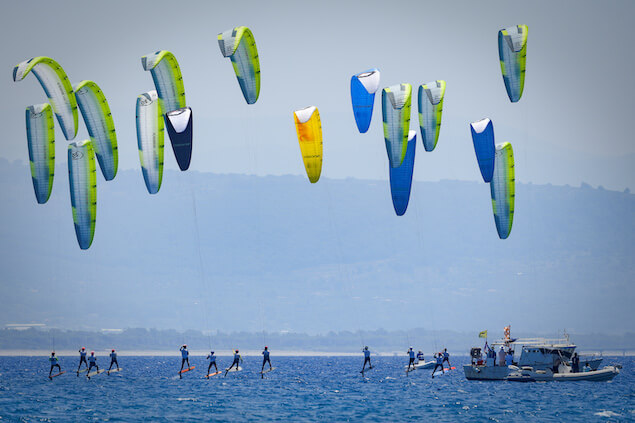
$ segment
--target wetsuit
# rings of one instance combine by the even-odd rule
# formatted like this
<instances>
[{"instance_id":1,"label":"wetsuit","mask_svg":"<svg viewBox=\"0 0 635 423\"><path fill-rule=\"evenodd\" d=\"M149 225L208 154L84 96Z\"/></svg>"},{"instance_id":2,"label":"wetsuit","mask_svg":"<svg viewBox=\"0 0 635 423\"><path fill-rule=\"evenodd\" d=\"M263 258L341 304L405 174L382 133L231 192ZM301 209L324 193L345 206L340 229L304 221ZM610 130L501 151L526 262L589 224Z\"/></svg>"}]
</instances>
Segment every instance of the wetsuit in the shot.
<instances>
[{"instance_id":1,"label":"wetsuit","mask_svg":"<svg viewBox=\"0 0 635 423\"><path fill-rule=\"evenodd\" d=\"M264 369L265 364L268 363L270 367L271 370L272 368L272 367L270 359L270 353L267 349L262 352L263 356L263 361L261 371L261 373Z\"/></svg>"},{"instance_id":2,"label":"wetsuit","mask_svg":"<svg viewBox=\"0 0 635 423\"><path fill-rule=\"evenodd\" d=\"M446 362L448 363L448 367L451 367L449 360L449 353L446 351L444 351L443 354L443 359L442 363Z\"/></svg>"},{"instance_id":3,"label":"wetsuit","mask_svg":"<svg viewBox=\"0 0 635 423\"><path fill-rule=\"evenodd\" d=\"M415 367L414 365L415 359L415 354L413 350L409 350L408 352L409 356L409 360L408 369L410 369L410 366Z\"/></svg>"},{"instance_id":4,"label":"wetsuit","mask_svg":"<svg viewBox=\"0 0 635 423\"><path fill-rule=\"evenodd\" d=\"M77 370L77 372L78 374L81 367L81 364L84 363L88 368L88 363L86 359L86 356L87 354L85 350L79 350L80 356L80 361Z\"/></svg>"},{"instance_id":5,"label":"wetsuit","mask_svg":"<svg viewBox=\"0 0 635 423\"><path fill-rule=\"evenodd\" d=\"M88 357L89 366L88 368L88 372L89 374L91 370L94 366L99 372L99 368L96 362L96 356L92 355Z\"/></svg>"},{"instance_id":6,"label":"wetsuit","mask_svg":"<svg viewBox=\"0 0 635 423\"><path fill-rule=\"evenodd\" d=\"M113 364L116 364L118 370L119 368L118 362L117 360L117 356L116 352L111 352L110 356L111 360L109 370L112 368Z\"/></svg>"},{"instance_id":7,"label":"wetsuit","mask_svg":"<svg viewBox=\"0 0 635 423\"><path fill-rule=\"evenodd\" d=\"M52 355L49 359L51 365L49 373L49 379L51 375L54 368L57 367L59 371L60 372L61 372L61 368L58 362L58 358Z\"/></svg>"},{"instance_id":8,"label":"wetsuit","mask_svg":"<svg viewBox=\"0 0 635 423\"><path fill-rule=\"evenodd\" d=\"M435 365L434 366L434 370L432 370L432 377L434 380L434 372L438 371L437 370L437 369L441 369L441 372L444 373L446 372L443 369L443 355L441 354L437 354L437 361Z\"/></svg>"},{"instance_id":9,"label":"wetsuit","mask_svg":"<svg viewBox=\"0 0 635 423\"><path fill-rule=\"evenodd\" d=\"M210 353L206 358L209 360L209 364L207 372L207 374L210 374L210 372L212 365L214 366L217 372L218 372L218 368L216 362L216 357L214 354Z\"/></svg>"},{"instance_id":10,"label":"wetsuit","mask_svg":"<svg viewBox=\"0 0 635 423\"><path fill-rule=\"evenodd\" d=\"M238 352L234 354L234 359L232 364L226 371L225 375L226 375L228 371L232 369L234 366L235 365L238 370L241 358Z\"/></svg>"},{"instance_id":11,"label":"wetsuit","mask_svg":"<svg viewBox=\"0 0 635 423\"><path fill-rule=\"evenodd\" d=\"M441 372L445 373L443 370L443 355L439 354L437 354L437 362L434 366L434 370L432 372L432 378L434 378L434 372L438 371L437 370L437 369L441 369Z\"/></svg>"},{"instance_id":12,"label":"wetsuit","mask_svg":"<svg viewBox=\"0 0 635 423\"><path fill-rule=\"evenodd\" d=\"M187 361L188 368L190 367L189 358L189 353L185 346L180 348L180 349L182 356L182 362L180 371L182 371L184 367L184 365ZM180 372L179 375L181 375Z\"/></svg>"},{"instance_id":13,"label":"wetsuit","mask_svg":"<svg viewBox=\"0 0 635 423\"><path fill-rule=\"evenodd\" d=\"M363 350L364 354L364 362L362 372L363 372L366 366L366 363L368 363L370 369L372 366L370 358L370 352L367 348Z\"/></svg>"}]
</instances>

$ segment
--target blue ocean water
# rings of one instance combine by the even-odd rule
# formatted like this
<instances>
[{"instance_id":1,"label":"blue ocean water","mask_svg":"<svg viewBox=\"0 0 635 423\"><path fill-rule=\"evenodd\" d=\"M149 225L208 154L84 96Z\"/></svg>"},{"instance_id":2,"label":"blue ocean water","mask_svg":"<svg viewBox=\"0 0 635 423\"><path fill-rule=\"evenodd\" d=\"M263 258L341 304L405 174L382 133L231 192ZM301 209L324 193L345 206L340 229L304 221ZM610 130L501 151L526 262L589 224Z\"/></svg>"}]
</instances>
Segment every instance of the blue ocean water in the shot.
<instances>
[{"instance_id":1,"label":"blue ocean water","mask_svg":"<svg viewBox=\"0 0 635 423\"><path fill-rule=\"evenodd\" d=\"M295 421L475 421L635 421L635 359L628 357L605 357L605 363L622 363L623 371L611 382L523 383L466 381L462 369L467 357L451 358L456 370L432 380L429 370L412 372L407 376L403 370L407 361L402 357L373 357L374 368L363 377L359 372L363 359L354 357L278 357L271 355L276 370L261 379L259 373L261 362L258 357L245 357L242 372L207 380L203 378L208 365L202 357L192 357L191 361L197 368L178 379L179 357L119 357L123 372L110 375L102 374L89 380L84 376L77 377L72 371L77 365L77 357L60 357L60 364L68 373L49 381L47 357L0 357L0 421ZM219 357L219 364L226 366L231 360L226 357ZM103 365L109 361L102 356L98 361Z\"/></svg>"}]
</instances>

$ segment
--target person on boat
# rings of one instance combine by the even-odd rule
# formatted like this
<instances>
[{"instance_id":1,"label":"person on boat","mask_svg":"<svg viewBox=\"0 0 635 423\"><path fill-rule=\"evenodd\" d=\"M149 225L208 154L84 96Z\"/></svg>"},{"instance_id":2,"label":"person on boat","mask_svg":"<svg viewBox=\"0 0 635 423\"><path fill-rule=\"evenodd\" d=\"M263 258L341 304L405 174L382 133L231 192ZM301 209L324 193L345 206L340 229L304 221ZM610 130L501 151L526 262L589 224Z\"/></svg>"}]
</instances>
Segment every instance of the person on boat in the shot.
<instances>
[{"instance_id":1,"label":"person on boat","mask_svg":"<svg viewBox=\"0 0 635 423\"><path fill-rule=\"evenodd\" d=\"M237 370L239 369L239 365L242 360L241 355L240 357L239 351L240 350L236 349L234 355L234 359L232 365L228 368L226 369L225 376L234 366L235 365Z\"/></svg>"},{"instance_id":2,"label":"person on boat","mask_svg":"<svg viewBox=\"0 0 635 423\"><path fill-rule=\"evenodd\" d=\"M449 360L449 356L450 356L448 352L447 353L447 348L444 348L443 355L443 363L447 362L448 363L448 367L451 367Z\"/></svg>"},{"instance_id":3,"label":"person on boat","mask_svg":"<svg viewBox=\"0 0 635 423\"><path fill-rule=\"evenodd\" d=\"M443 366L443 357L442 353L438 352L440 353L435 354L436 362L435 366L432 373L432 378L434 378L434 374L437 370L437 368L440 368L442 372L443 373L444 373Z\"/></svg>"},{"instance_id":4,"label":"person on boat","mask_svg":"<svg viewBox=\"0 0 635 423\"><path fill-rule=\"evenodd\" d=\"M182 372L184 367L185 363L187 363L188 368L191 367L189 361L189 352L187 349L187 345L185 344L180 347L180 351L182 356L182 362L180 372ZM181 373L178 374L181 376Z\"/></svg>"},{"instance_id":5,"label":"person on boat","mask_svg":"<svg viewBox=\"0 0 635 423\"><path fill-rule=\"evenodd\" d=\"M579 356L576 354L578 353L574 353L571 359L571 363L572 371L573 373L577 373L580 371L579 366Z\"/></svg>"},{"instance_id":6,"label":"person on boat","mask_svg":"<svg viewBox=\"0 0 635 423\"><path fill-rule=\"evenodd\" d=\"M51 378L51 375L54 368L57 367L59 372L61 373L61 366L60 368L58 357L55 356L55 351L51 352L51 357L49 357L50 365L51 363L49 374L49 378Z\"/></svg>"},{"instance_id":7,"label":"person on boat","mask_svg":"<svg viewBox=\"0 0 635 423\"><path fill-rule=\"evenodd\" d=\"M409 371L411 366L414 368L415 368L415 363L414 365L415 359L415 353L413 349L413 347L410 347L407 353L408 353L409 357L408 371Z\"/></svg>"},{"instance_id":8,"label":"person on boat","mask_svg":"<svg viewBox=\"0 0 635 423\"><path fill-rule=\"evenodd\" d=\"M262 372L264 371L264 367L266 363L268 363L271 371L272 367L270 359L270 353L267 346L265 346L263 352L262 351L263 359L261 371Z\"/></svg>"},{"instance_id":9,"label":"person on boat","mask_svg":"<svg viewBox=\"0 0 635 423\"><path fill-rule=\"evenodd\" d=\"M88 364L88 369L87 373L89 374L92 368L95 367L98 372L99 370L99 368L96 361L98 359L97 358L94 351L91 351L91 353L89 357L88 356L88 360L89 366Z\"/></svg>"},{"instance_id":10,"label":"person on boat","mask_svg":"<svg viewBox=\"0 0 635 423\"><path fill-rule=\"evenodd\" d=\"M418 362L423 363L425 361L423 352L420 350L419 350L416 356Z\"/></svg>"},{"instance_id":11,"label":"person on boat","mask_svg":"<svg viewBox=\"0 0 635 423\"><path fill-rule=\"evenodd\" d=\"M586 362L584 368L583 367L583 372L588 372L592 371L592 369L589 364L590 363Z\"/></svg>"},{"instance_id":12,"label":"person on boat","mask_svg":"<svg viewBox=\"0 0 635 423\"><path fill-rule=\"evenodd\" d=\"M216 359L215 352L213 351L211 351L209 355L205 358L209 360L209 363L207 373L209 376L212 365L215 367L215 371L218 372L218 368L216 363Z\"/></svg>"},{"instance_id":13,"label":"person on boat","mask_svg":"<svg viewBox=\"0 0 635 423\"><path fill-rule=\"evenodd\" d=\"M499 366L505 366L505 358L506 354L502 345L498 353L498 362Z\"/></svg>"},{"instance_id":14,"label":"person on boat","mask_svg":"<svg viewBox=\"0 0 635 423\"><path fill-rule=\"evenodd\" d=\"M508 366L513 365L513 352L510 347L508 350L506 354L505 360L505 364Z\"/></svg>"},{"instance_id":15,"label":"person on boat","mask_svg":"<svg viewBox=\"0 0 635 423\"><path fill-rule=\"evenodd\" d=\"M80 351L79 349L80 357L80 361L77 370L77 374L79 377L79 373L82 363L84 363L88 368L88 363L86 357L87 353L85 347L81 347Z\"/></svg>"},{"instance_id":16,"label":"person on boat","mask_svg":"<svg viewBox=\"0 0 635 423\"><path fill-rule=\"evenodd\" d=\"M117 366L117 370L119 370L119 364L117 361L117 354L114 349L111 351L110 352L110 367L108 367L108 369L109 373L111 368L112 370L112 366L113 364Z\"/></svg>"},{"instance_id":17,"label":"person on boat","mask_svg":"<svg viewBox=\"0 0 635 423\"><path fill-rule=\"evenodd\" d=\"M368 346L365 346L363 350L364 356L364 360L363 367L361 372L363 373L365 369L367 362L369 366L369 369L372 369L372 366L370 356L371 354L369 349Z\"/></svg>"}]
</instances>

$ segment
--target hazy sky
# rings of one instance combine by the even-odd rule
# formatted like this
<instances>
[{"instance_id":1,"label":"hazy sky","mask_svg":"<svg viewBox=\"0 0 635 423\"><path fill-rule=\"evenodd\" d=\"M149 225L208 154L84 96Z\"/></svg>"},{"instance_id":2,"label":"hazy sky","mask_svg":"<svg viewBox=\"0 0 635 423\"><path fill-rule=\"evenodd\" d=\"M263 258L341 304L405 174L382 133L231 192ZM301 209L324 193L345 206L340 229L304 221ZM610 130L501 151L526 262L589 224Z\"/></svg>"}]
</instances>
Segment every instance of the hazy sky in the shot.
<instances>
[{"instance_id":1,"label":"hazy sky","mask_svg":"<svg viewBox=\"0 0 635 423\"><path fill-rule=\"evenodd\" d=\"M5 41L0 61L6 77L0 79L0 120L3 130L0 157L28 161L23 108L47 100L33 75L16 84L10 73L16 63L41 54L55 58L65 69L73 83L92 78L108 97L117 130L121 168L139 169L134 115L136 95L154 88L150 74L141 68L140 56L163 48L175 53L183 73L187 102L193 109L195 136L192 169L225 173L274 174L304 174L291 111L310 105L319 106L324 134L324 176L387 179L387 162L381 127L381 104L376 100L373 123L368 134L358 135L351 108L349 90L350 75L375 66L382 71L382 87L406 81L416 86L438 78L448 81L439 146L432 154L418 149L416 178L420 180L460 179L479 180L468 123L488 116L494 121L497 142L511 141L516 155L517 180L525 182L579 185L581 181L618 190L635 187L635 147L630 129L634 108L633 56L626 53L635 40L631 27L635 3L628 1L450 1L444 2L368 1L361 2L325 1L308 3L296 1L190 2L142 1L81 2L7 2L0 18L0 34ZM251 106L246 105L229 61L221 56L216 39L218 33L238 25L250 26L255 36L261 60L262 86L259 102ZM509 103L501 76L497 48L497 30L520 23L529 25L527 73L524 95L518 104ZM67 144L56 121L58 165L63 164ZM177 168L172 153L166 144L166 166ZM80 116L79 140L88 136ZM419 126L415 106L410 126Z\"/></svg>"}]
</instances>

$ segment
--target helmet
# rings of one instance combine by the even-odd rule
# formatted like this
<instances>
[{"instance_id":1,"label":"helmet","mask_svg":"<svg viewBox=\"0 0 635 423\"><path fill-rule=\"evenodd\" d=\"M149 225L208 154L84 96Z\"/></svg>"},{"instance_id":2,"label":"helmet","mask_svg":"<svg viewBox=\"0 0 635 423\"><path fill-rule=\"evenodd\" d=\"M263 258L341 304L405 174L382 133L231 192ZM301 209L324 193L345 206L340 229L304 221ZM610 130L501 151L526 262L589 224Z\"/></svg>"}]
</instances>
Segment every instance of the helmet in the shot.
<instances>
[{"instance_id":1,"label":"helmet","mask_svg":"<svg viewBox=\"0 0 635 423\"><path fill-rule=\"evenodd\" d=\"M115 352L115 349L112 349L112 352Z\"/></svg>"},{"instance_id":2,"label":"helmet","mask_svg":"<svg viewBox=\"0 0 635 423\"><path fill-rule=\"evenodd\" d=\"M268 348L268 346L265 346L264 349L267 350Z\"/></svg>"},{"instance_id":3,"label":"helmet","mask_svg":"<svg viewBox=\"0 0 635 423\"><path fill-rule=\"evenodd\" d=\"M183 347L187 348L187 345L185 344L183 344Z\"/></svg>"},{"instance_id":4,"label":"helmet","mask_svg":"<svg viewBox=\"0 0 635 423\"><path fill-rule=\"evenodd\" d=\"M367 350L368 350L368 346L365 346L364 349Z\"/></svg>"},{"instance_id":5,"label":"helmet","mask_svg":"<svg viewBox=\"0 0 635 423\"><path fill-rule=\"evenodd\" d=\"M239 351L238 349L235 350L237 354Z\"/></svg>"},{"instance_id":6,"label":"helmet","mask_svg":"<svg viewBox=\"0 0 635 423\"><path fill-rule=\"evenodd\" d=\"M81 350L85 350L85 347L81 347Z\"/></svg>"},{"instance_id":7,"label":"helmet","mask_svg":"<svg viewBox=\"0 0 635 423\"><path fill-rule=\"evenodd\" d=\"M211 351L212 356L214 353L214 351Z\"/></svg>"},{"instance_id":8,"label":"helmet","mask_svg":"<svg viewBox=\"0 0 635 423\"><path fill-rule=\"evenodd\" d=\"M52 351L51 354L54 355L55 355L55 351Z\"/></svg>"},{"instance_id":9,"label":"helmet","mask_svg":"<svg viewBox=\"0 0 635 423\"><path fill-rule=\"evenodd\" d=\"M91 355L94 355L96 353L93 351L91 351Z\"/></svg>"}]
</instances>

